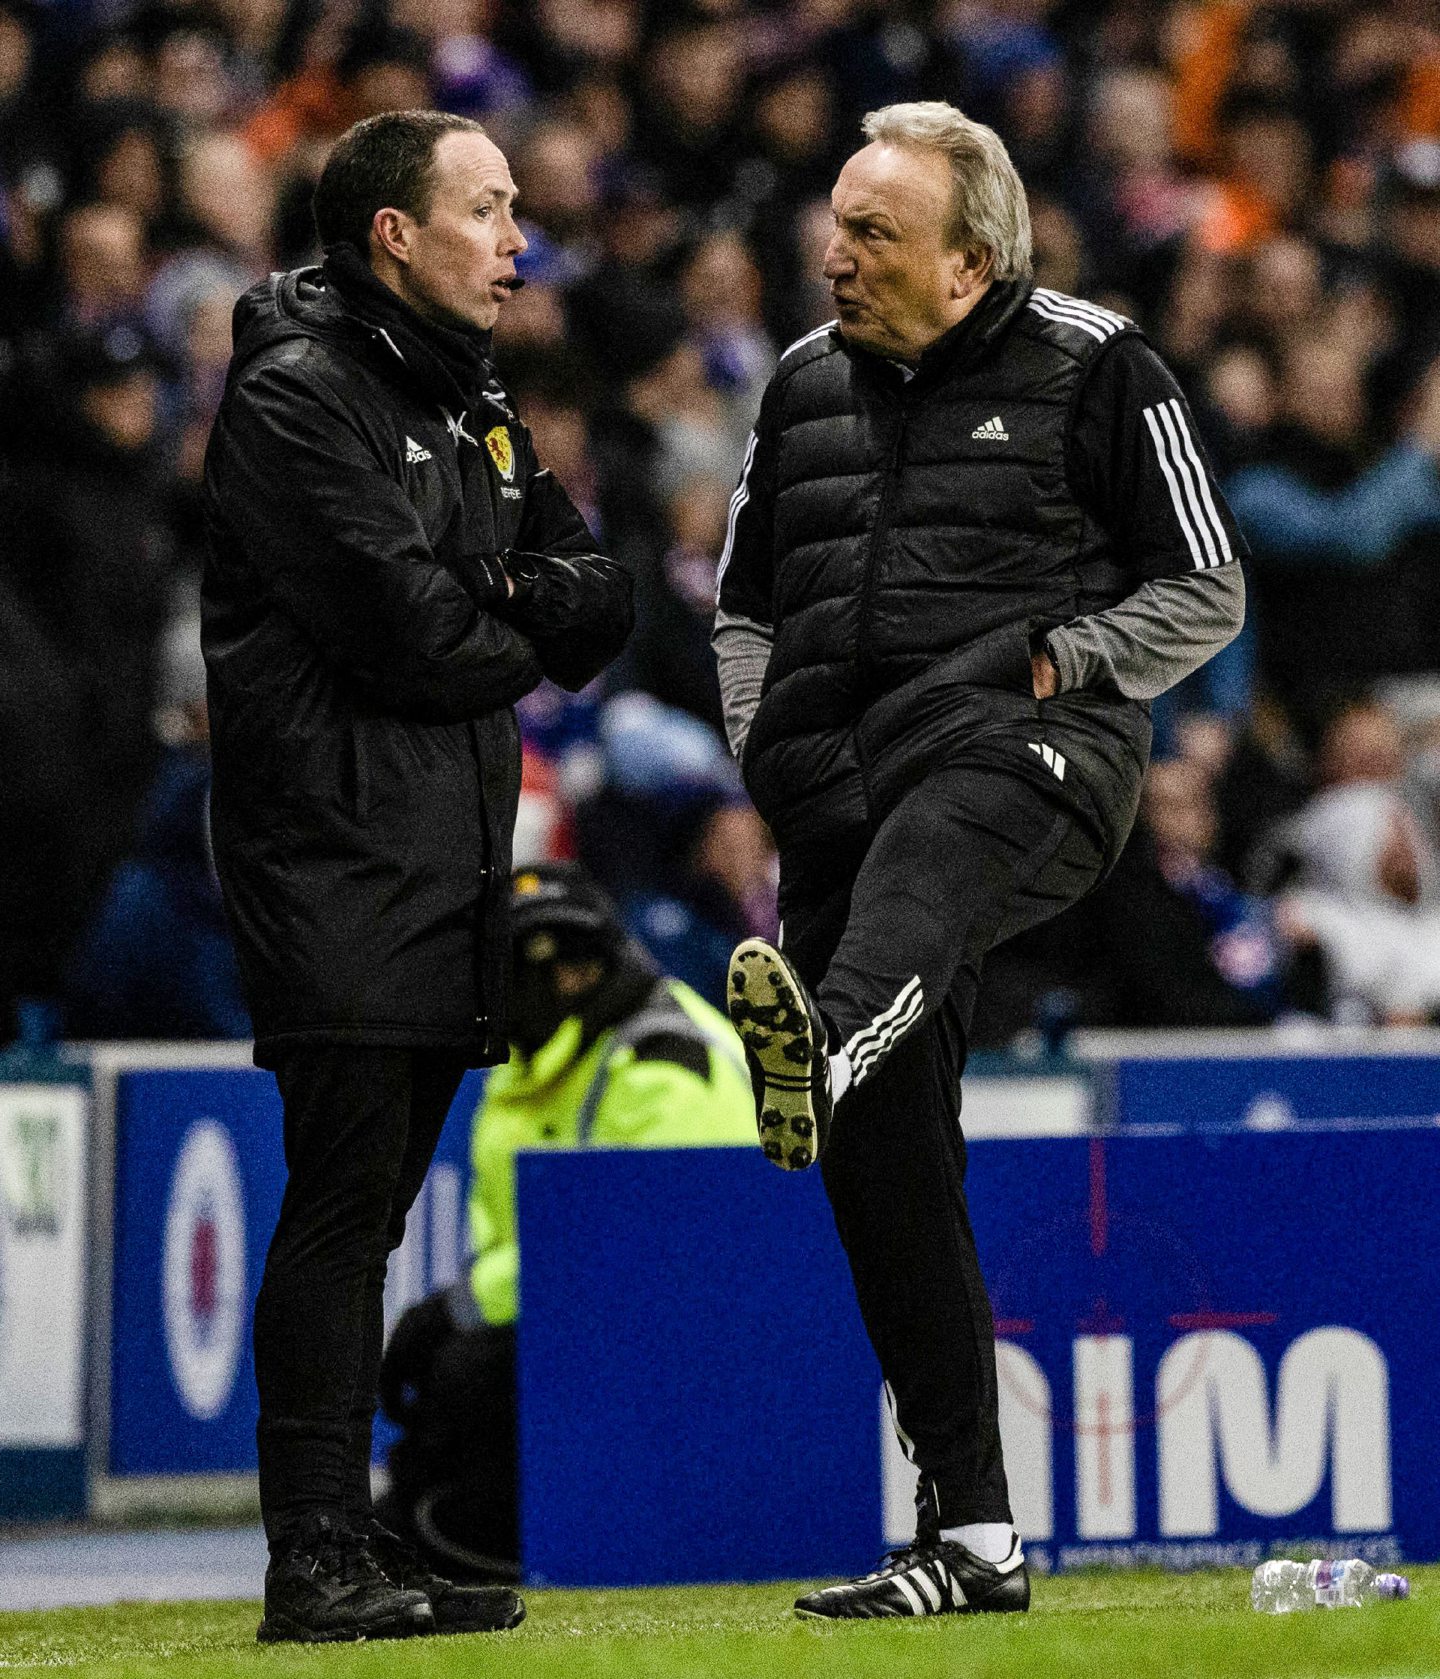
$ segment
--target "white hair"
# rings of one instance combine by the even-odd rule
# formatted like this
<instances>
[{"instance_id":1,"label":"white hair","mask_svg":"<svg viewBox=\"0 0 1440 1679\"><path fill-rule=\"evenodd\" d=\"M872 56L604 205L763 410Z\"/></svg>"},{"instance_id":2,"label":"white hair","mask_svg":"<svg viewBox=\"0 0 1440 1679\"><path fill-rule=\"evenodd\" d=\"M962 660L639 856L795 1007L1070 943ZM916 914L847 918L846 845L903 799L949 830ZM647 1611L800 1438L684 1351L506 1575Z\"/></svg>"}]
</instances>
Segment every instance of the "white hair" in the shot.
<instances>
[{"instance_id":1,"label":"white hair","mask_svg":"<svg viewBox=\"0 0 1440 1679\"><path fill-rule=\"evenodd\" d=\"M954 248L990 254L992 278L1003 281L1025 278L1032 273L1032 239L1030 218L1024 187L1000 137L991 128L970 119L953 106L941 100L893 104L865 115L861 129L869 141L938 152L949 161L953 185L949 239Z\"/></svg>"}]
</instances>

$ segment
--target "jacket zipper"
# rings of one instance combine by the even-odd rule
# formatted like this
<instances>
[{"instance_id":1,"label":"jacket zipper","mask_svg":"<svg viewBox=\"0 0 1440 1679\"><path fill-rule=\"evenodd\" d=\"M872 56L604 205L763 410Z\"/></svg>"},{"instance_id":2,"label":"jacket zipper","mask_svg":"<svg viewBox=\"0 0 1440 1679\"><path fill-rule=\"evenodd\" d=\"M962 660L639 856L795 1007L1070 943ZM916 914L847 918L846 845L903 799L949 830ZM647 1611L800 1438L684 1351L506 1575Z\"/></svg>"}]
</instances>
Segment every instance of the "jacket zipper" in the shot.
<instances>
[{"instance_id":1,"label":"jacket zipper","mask_svg":"<svg viewBox=\"0 0 1440 1679\"><path fill-rule=\"evenodd\" d=\"M857 664L863 696L869 685L869 654L870 624L875 575L881 550L888 531L895 488L898 482L908 416L903 392L898 403L898 424L888 463L879 507L867 552L865 572L861 589L860 620L857 635ZM855 746L868 806L869 802L869 768L858 728L854 732Z\"/></svg>"},{"instance_id":2,"label":"jacket zipper","mask_svg":"<svg viewBox=\"0 0 1440 1679\"><path fill-rule=\"evenodd\" d=\"M898 482L908 416L902 396L900 402L898 424L888 463L878 511L867 552L865 574L862 582L860 622L858 632L857 661L864 681L868 674L870 620L875 577L881 549L888 533L895 488Z\"/></svg>"}]
</instances>

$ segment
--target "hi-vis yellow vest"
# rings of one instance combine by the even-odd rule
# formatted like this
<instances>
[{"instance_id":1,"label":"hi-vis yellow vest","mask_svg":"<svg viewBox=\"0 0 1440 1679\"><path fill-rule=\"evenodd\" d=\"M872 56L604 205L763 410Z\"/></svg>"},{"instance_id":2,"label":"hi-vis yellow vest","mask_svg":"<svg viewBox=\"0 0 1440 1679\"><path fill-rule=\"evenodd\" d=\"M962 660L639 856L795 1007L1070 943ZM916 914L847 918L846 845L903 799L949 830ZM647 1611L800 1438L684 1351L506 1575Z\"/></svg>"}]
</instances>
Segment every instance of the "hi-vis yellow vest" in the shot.
<instances>
[{"instance_id":1,"label":"hi-vis yellow vest","mask_svg":"<svg viewBox=\"0 0 1440 1679\"><path fill-rule=\"evenodd\" d=\"M581 1021L573 1016L528 1061L512 1051L511 1061L491 1072L473 1124L472 1147L473 1182L469 1206L473 1260L470 1286L481 1318L492 1324L510 1324L517 1317L519 1258L515 1206L515 1156L519 1150L540 1148L713 1146L756 1143L753 1096L739 1043L727 1019L682 982L660 980L639 1013L621 1022L580 1055ZM674 1061L636 1058L635 1045L661 1032L684 1035L708 1049L708 1080Z\"/></svg>"}]
</instances>

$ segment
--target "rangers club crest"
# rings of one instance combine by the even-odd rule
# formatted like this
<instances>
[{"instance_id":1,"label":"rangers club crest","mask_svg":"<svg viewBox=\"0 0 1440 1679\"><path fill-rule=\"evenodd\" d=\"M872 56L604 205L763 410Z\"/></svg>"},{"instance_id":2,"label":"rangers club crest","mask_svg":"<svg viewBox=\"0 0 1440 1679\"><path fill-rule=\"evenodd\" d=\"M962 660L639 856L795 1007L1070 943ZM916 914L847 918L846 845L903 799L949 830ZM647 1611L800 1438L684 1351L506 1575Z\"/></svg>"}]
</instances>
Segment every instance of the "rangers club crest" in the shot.
<instances>
[{"instance_id":1,"label":"rangers club crest","mask_svg":"<svg viewBox=\"0 0 1440 1679\"><path fill-rule=\"evenodd\" d=\"M513 479L515 463L512 444L508 428L503 425L497 425L486 433L484 441L488 451L503 479L508 482Z\"/></svg>"},{"instance_id":2,"label":"rangers club crest","mask_svg":"<svg viewBox=\"0 0 1440 1679\"><path fill-rule=\"evenodd\" d=\"M231 1133L213 1119L200 1119L189 1128L174 1167L164 1225L162 1287L165 1338L174 1388L186 1412L200 1421L213 1420L228 1408L235 1388L247 1318L245 1203L238 1159Z\"/></svg>"}]
</instances>

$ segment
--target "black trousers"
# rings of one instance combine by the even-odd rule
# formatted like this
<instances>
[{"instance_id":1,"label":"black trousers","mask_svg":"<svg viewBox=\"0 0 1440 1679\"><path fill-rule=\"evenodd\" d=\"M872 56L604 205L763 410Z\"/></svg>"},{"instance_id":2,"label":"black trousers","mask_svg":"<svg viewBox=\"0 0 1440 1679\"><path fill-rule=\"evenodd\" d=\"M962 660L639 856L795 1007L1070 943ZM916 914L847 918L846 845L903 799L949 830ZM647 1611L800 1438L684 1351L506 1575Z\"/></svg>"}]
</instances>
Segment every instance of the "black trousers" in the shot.
<instances>
[{"instance_id":1,"label":"black trousers","mask_svg":"<svg viewBox=\"0 0 1440 1679\"><path fill-rule=\"evenodd\" d=\"M808 897L803 879L782 889L783 947L812 989L837 1039L848 1047L858 1078L838 1104L821 1168L865 1324L890 1392L899 1436L922 1473L944 1526L1011 1519L999 1432L993 1321L965 1200L966 1149L959 1120L961 1076L983 959L992 947L1064 909L1093 885L1105 869L1099 841L1062 798L1028 780L993 771L951 769L936 773L909 792L879 827L847 880Z\"/></svg>"},{"instance_id":2,"label":"black trousers","mask_svg":"<svg viewBox=\"0 0 1440 1679\"><path fill-rule=\"evenodd\" d=\"M256 1303L253 1338L260 1413L257 1432L262 1515L270 1541L313 1513L361 1522L371 1514L370 1465L377 1380L384 1338L383 1293L388 1257L403 1239L406 1217L424 1181L438 1138L466 1065L450 1052L361 1046L316 1046L289 1050L277 1057L275 1070L284 1106L284 1151L289 1176Z\"/></svg>"}]
</instances>

